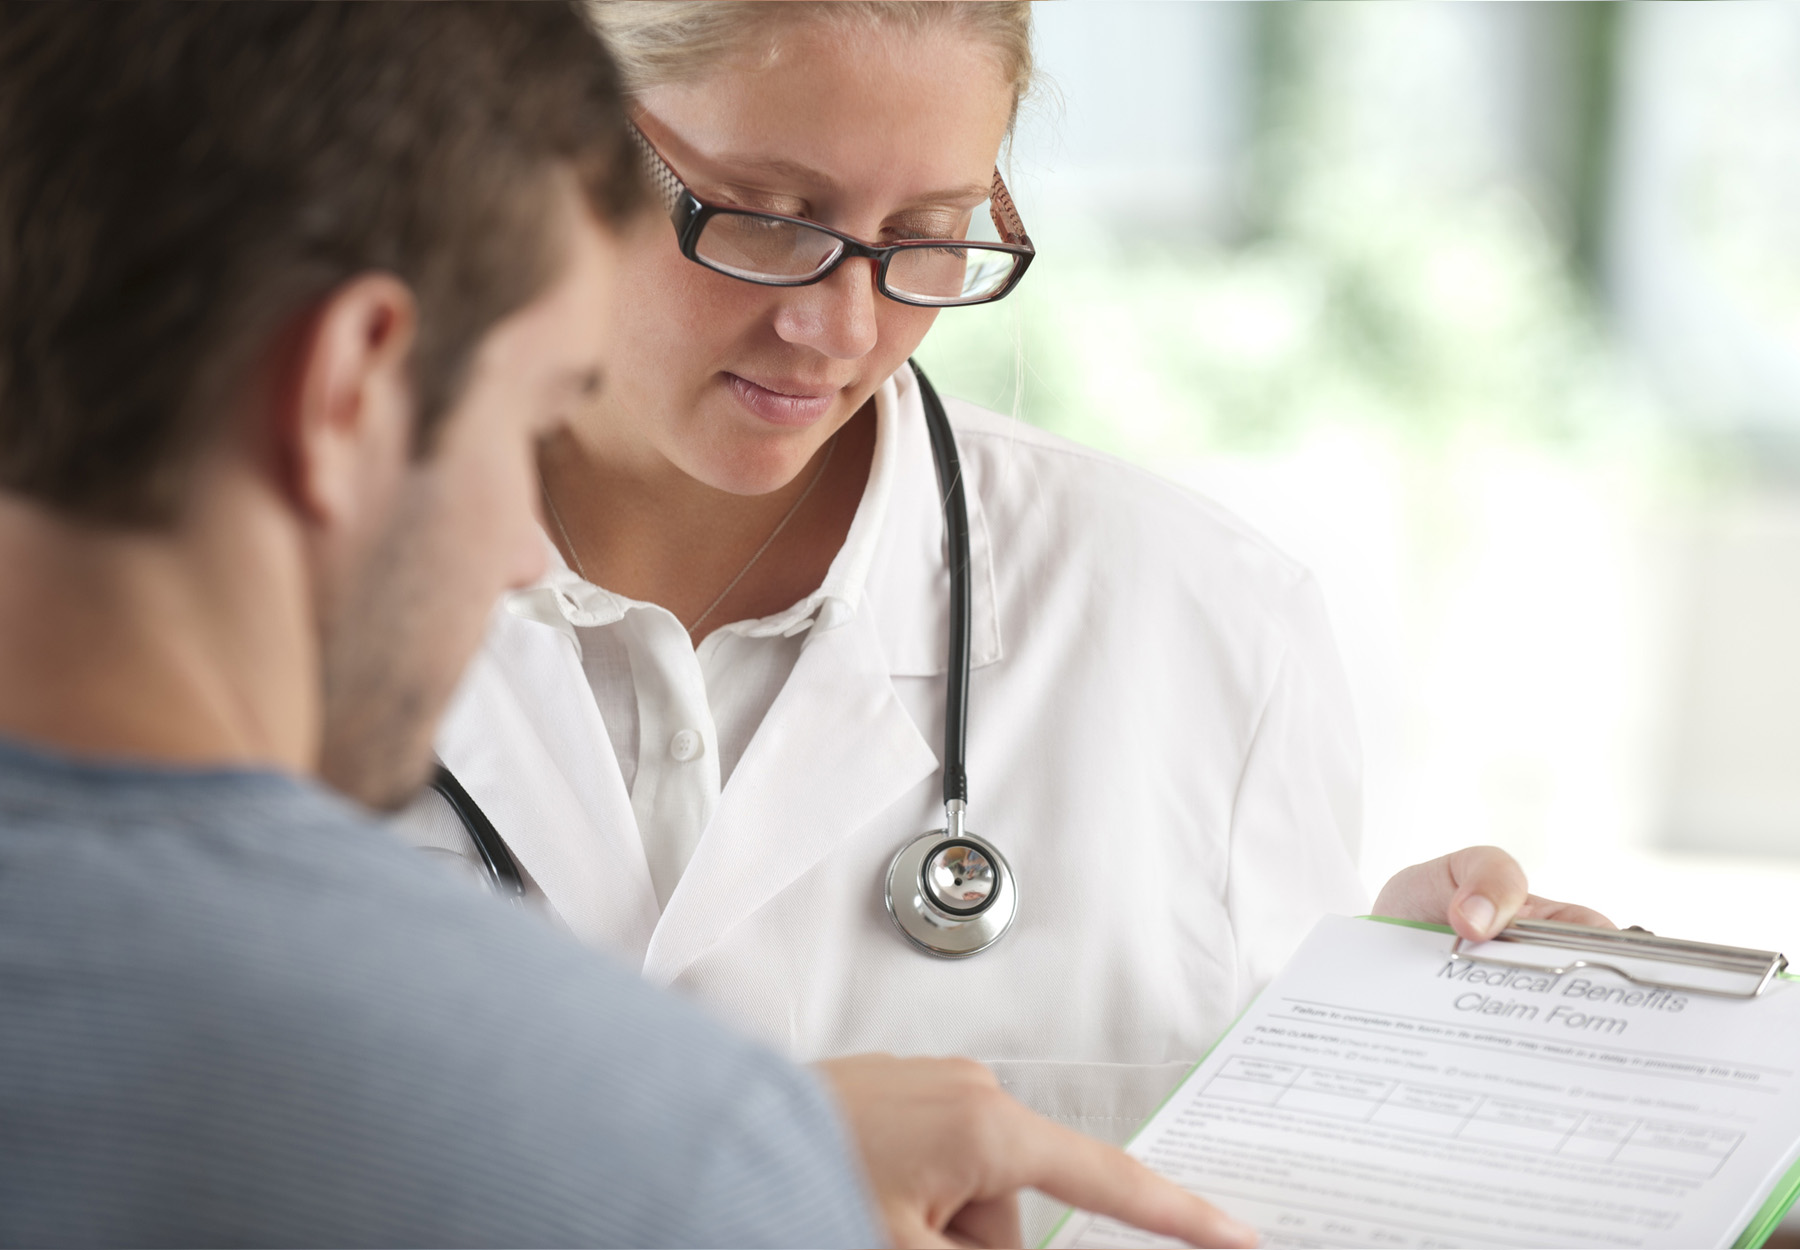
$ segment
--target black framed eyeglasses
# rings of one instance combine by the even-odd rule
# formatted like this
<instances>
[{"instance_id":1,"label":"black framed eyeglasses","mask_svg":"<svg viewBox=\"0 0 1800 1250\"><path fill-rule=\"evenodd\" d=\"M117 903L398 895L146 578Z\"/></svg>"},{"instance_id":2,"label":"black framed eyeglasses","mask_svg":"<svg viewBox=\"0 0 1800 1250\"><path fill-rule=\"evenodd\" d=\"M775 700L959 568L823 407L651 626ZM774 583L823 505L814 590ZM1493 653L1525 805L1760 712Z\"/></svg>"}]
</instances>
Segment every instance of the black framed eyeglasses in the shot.
<instances>
[{"instance_id":1,"label":"black framed eyeglasses","mask_svg":"<svg viewBox=\"0 0 1800 1250\"><path fill-rule=\"evenodd\" d=\"M822 281L848 258L867 258L876 261L877 286L883 295L902 303L933 307L974 305L1001 299L1015 288L1036 254L997 168L988 201L990 215L1001 242L962 239L910 239L876 247L807 219L707 203L695 196L639 129L627 122L653 190L671 216L682 254L704 267L743 281L772 286L805 286Z\"/></svg>"}]
</instances>

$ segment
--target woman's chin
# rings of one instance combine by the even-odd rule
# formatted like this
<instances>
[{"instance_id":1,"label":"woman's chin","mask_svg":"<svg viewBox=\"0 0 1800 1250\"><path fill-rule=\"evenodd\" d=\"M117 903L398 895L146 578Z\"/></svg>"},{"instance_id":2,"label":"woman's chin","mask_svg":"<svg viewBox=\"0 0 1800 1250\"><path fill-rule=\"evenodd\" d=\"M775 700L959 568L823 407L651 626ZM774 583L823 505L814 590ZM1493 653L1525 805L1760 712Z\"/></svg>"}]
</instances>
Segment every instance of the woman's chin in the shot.
<instances>
[{"instance_id":1,"label":"woman's chin","mask_svg":"<svg viewBox=\"0 0 1800 1250\"><path fill-rule=\"evenodd\" d=\"M758 496L770 494L788 485L806 470L816 451L810 440L795 440L793 445L770 445L766 442L734 448L717 447L706 449L687 471L697 480L719 491L741 496Z\"/></svg>"},{"instance_id":2,"label":"woman's chin","mask_svg":"<svg viewBox=\"0 0 1800 1250\"><path fill-rule=\"evenodd\" d=\"M695 479L717 490L744 496L760 496L782 489L807 470L821 447L843 423L830 417L803 427L782 429L759 422L746 422L740 413L707 414L726 418L705 423L705 429L691 429L677 463Z\"/></svg>"}]
</instances>

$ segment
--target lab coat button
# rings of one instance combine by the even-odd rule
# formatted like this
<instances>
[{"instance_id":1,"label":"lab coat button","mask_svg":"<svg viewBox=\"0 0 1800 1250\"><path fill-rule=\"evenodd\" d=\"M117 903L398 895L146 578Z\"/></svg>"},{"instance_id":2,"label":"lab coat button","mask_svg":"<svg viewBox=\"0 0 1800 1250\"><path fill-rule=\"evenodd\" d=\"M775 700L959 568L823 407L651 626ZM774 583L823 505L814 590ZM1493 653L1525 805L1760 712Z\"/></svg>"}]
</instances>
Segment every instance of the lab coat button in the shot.
<instances>
[{"instance_id":1,"label":"lab coat button","mask_svg":"<svg viewBox=\"0 0 1800 1250\"><path fill-rule=\"evenodd\" d=\"M676 761L685 763L694 759L703 754L704 740L698 732L688 729L683 729L676 732L670 740L670 753Z\"/></svg>"}]
</instances>

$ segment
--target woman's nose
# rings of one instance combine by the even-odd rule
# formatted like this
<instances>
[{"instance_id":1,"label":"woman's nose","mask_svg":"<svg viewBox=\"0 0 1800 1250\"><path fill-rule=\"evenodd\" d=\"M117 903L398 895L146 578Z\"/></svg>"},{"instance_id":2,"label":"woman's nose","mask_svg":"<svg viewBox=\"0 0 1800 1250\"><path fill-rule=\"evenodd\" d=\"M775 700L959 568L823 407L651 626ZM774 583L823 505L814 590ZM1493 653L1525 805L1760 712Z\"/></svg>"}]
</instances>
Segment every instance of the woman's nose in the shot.
<instances>
[{"instance_id":1,"label":"woman's nose","mask_svg":"<svg viewBox=\"0 0 1800 1250\"><path fill-rule=\"evenodd\" d=\"M855 257L844 262L822 282L795 289L780 303L775 329L785 341L808 346L836 359L858 359L873 349L878 338L877 305L883 298L876 285L876 260Z\"/></svg>"}]
</instances>

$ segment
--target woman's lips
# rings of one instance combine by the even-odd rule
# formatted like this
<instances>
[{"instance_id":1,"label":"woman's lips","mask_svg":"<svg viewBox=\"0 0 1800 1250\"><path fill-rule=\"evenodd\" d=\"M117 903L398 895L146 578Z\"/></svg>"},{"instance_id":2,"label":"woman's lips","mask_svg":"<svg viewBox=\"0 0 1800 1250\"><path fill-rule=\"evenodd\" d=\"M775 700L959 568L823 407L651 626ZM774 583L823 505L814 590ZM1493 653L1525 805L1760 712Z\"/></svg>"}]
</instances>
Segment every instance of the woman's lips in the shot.
<instances>
[{"instance_id":1,"label":"woman's lips","mask_svg":"<svg viewBox=\"0 0 1800 1250\"><path fill-rule=\"evenodd\" d=\"M732 373L726 373L728 385L739 402L757 416L773 424L788 426L805 426L815 423L826 415L837 394L836 390L821 394L794 394L759 384Z\"/></svg>"}]
</instances>

